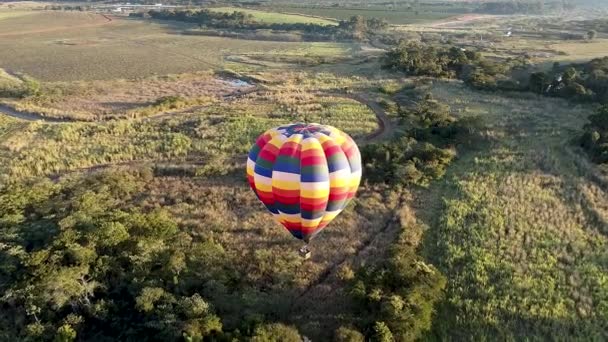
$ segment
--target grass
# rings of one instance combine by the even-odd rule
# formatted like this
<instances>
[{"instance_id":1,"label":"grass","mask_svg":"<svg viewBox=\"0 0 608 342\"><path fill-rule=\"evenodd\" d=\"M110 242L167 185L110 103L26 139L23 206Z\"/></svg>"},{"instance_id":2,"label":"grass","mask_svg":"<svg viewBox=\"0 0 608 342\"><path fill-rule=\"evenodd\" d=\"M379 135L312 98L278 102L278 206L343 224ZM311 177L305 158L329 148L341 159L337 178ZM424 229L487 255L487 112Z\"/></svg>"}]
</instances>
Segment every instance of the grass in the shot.
<instances>
[{"instance_id":1,"label":"grass","mask_svg":"<svg viewBox=\"0 0 608 342\"><path fill-rule=\"evenodd\" d=\"M607 318L608 292L606 273L607 220L605 199L608 193L576 165L580 156L569 152L570 140L584 122L590 108L573 105L561 100L528 98L515 94L510 97L476 93L453 84L435 84L432 89L435 96L450 103L461 115L482 115L489 143L463 155L448 172L445 182L436 185L429 198L426 216L432 227L427 239L427 254L446 275L449 283L446 299L435 322L435 333L442 337L480 339L490 336L500 339L550 338L558 336L568 339L601 339Z\"/></svg>"},{"instance_id":2,"label":"grass","mask_svg":"<svg viewBox=\"0 0 608 342\"><path fill-rule=\"evenodd\" d=\"M560 60L589 60L595 58L604 57L608 55L608 39L600 39L592 41L572 42L555 44L549 46L553 49L565 53L565 55L559 57Z\"/></svg>"},{"instance_id":3,"label":"grass","mask_svg":"<svg viewBox=\"0 0 608 342\"><path fill-rule=\"evenodd\" d=\"M1 67L14 72L22 72L43 80L64 81L146 77L153 75L174 74L221 68L225 65L225 57L265 51L277 55L294 51L317 50L315 43L255 41L175 34L176 30L184 29L181 25L115 18L110 24L104 19L92 14L41 12L34 15L0 21L0 32L6 33L15 31L15 27L20 27L21 32L35 32L18 36L0 36L0 55ZM349 45L335 44L327 44L335 47L337 51L347 49ZM85 25L77 30L72 28ZM98 25L94 27L85 26L93 24ZM50 26L54 29L47 32Z\"/></svg>"},{"instance_id":4,"label":"grass","mask_svg":"<svg viewBox=\"0 0 608 342\"><path fill-rule=\"evenodd\" d=\"M318 97L310 93L271 89L259 98L253 95L231 102L205 102L206 107L188 111L161 119L153 119L146 121L113 121L106 123L68 123L52 125L40 123L21 123L21 134L14 129L18 120L6 119L6 127L0 147L4 177L13 178L59 174L67 171L93 167L100 164L112 164L143 160L190 160L199 165L203 174L211 171L216 163L242 167L241 163L255 138L270 127L290 122L304 121L324 123L338 127L358 139L373 132L377 127L375 116L367 107L353 100L331 97Z\"/></svg>"},{"instance_id":5,"label":"grass","mask_svg":"<svg viewBox=\"0 0 608 342\"><path fill-rule=\"evenodd\" d=\"M287 14L269 11L256 10L234 7L214 7L210 9L211 11L233 13L231 12L237 11L252 15L256 21L267 23L286 23L290 24L299 23L325 25L336 25L336 21L303 15Z\"/></svg>"},{"instance_id":6,"label":"grass","mask_svg":"<svg viewBox=\"0 0 608 342\"><path fill-rule=\"evenodd\" d=\"M136 113L144 114L140 111L146 111L152 114L160 114L162 108L155 108L155 104L159 99L169 96L179 96L187 102L208 102L198 100L219 98L239 90L247 90L235 86L216 76L211 72L196 72L198 73L149 77L133 80L108 80L69 82L49 82L44 84L42 91L43 95L19 100L5 101L20 111L33 112L49 117L74 119L87 121L104 120L131 117ZM2 86L2 75L0 71L0 86Z\"/></svg>"}]
</instances>

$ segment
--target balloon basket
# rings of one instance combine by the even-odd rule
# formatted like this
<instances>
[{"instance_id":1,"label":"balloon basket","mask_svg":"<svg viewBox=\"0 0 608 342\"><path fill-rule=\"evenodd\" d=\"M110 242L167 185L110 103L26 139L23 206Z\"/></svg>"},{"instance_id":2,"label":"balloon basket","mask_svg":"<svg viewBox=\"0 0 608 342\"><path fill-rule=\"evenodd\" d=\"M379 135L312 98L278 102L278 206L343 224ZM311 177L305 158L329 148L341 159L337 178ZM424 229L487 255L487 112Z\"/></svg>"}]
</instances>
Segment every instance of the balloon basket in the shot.
<instances>
[{"instance_id":1,"label":"balloon basket","mask_svg":"<svg viewBox=\"0 0 608 342\"><path fill-rule=\"evenodd\" d=\"M299 253L300 257L304 260L306 260L310 258L312 254L308 246L305 246L299 249Z\"/></svg>"}]
</instances>

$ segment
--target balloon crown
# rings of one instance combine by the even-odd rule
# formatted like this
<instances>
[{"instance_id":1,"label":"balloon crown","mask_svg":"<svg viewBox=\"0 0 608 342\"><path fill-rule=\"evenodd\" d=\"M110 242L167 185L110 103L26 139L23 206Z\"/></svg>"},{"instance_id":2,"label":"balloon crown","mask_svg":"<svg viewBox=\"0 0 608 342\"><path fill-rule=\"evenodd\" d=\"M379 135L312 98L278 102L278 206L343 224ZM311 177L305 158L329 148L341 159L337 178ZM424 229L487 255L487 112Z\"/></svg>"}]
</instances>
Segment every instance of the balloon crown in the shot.
<instances>
[{"instance_id":1,"label":"balloon crown","mask_svg":"<svg viewBox=\"0 0 608 342\"><path fill-rule=\"evenodd\" d=\"M311 136L319 132L329 135L330 133L329 129L323 125L315 123L296 123L287 126L281 127L278 129L283 130L283 134L288 137L289 137L295 134L301 134L305 136Z\"/></svg>"}]
</instances>

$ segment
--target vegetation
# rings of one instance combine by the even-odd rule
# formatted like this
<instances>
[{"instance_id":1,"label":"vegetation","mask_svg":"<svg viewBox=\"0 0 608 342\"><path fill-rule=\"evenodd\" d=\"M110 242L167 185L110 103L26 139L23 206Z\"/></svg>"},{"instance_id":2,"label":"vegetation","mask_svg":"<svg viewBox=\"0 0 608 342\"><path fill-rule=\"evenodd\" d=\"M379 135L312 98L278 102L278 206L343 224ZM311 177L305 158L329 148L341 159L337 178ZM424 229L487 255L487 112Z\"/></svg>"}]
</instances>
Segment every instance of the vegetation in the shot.
<instances>
[{"instance_id":1,"label":"vegetation","mask_svg":"<svg viewBox=\"0 0 608 342\"><path fill-rule=\"evenodd\" d=\"M286 0L278 4L232 1L233 8L185 9L197 4L175 0L181 9L132 15L101 15L88 10L101 4L10 4L14 6L38 6L36 11L0 10L0 95L2 102L0 117L0 340L30 341L269 341L562 340L607 340L608 165L608 58L595 58L605 52L606 21L599 15L573 10L571 2L485 1L481 4L446 1L340 1L319 0L315 5ZM338 127L356 139L363 156L363 180L356 197L311 245L312 257L304 262L297 253L303 245L277 224L249 188L243 172L248 151L255 138L267 129L288 122L317 122ZM480 13L544 13L569 7L568 16L501 16L485 21ZM423 25L388 26L464 14L468 15ZM305 43L301 40L340 40L344 43ZM16 114L9 107L44 115ZM314 18L296 13L334 18Z\"/></svg>"},{"instance_id":2,"label":"vegetation","mask_svg":"<svg viewBox=\"0 0 608 342\"><path fill-rule=\"evenodd\" d=\"M483 2L477 11L482 13L501 14L503 15L508 14L542 14L544 9L545 2L541 0L519 0L515 1L491 1Z\"/></svg>"},{"instance_id":3,"label":"vegetation","mask_svg":"<svg viewBox=\"0 0 608 342\"><path fill-rule=\"evenodd\" d=\"M402 230L397 241L389 253L388 257L380 263L363 268L358 272L352 284L351 294L359 303L358 313L361 317L360 326L368 333L368 337L374 341L410 341L420 339L431 327L435 303L443 297L443 291L446 284L446 279L440 272L431 265L426 263L416 252L422 233L422 227L412 220L409 208L404 207L400 214L400 223Z\"/></svg>"},{"instance_id":4,"label":"vegetation","mask_svg":"<svg viewBox=\"0 0 608 342\"><path fill-rule=\"evenodd\" d=\"M585 127L585 131L581 139L581 145L587 150L594 161L598 163L608 163L608 107L606 105L597 110L597 112L589 117L589 122Z\"/></svg>"},{"instance_id":5,"label":"vegetation","mask_svg":"<svg viewBox=\"0 0 608 342\"><path fill-rule=\"evenodd\" d=\"M317 23L307 22L276 22L256 21L256 17L246 12L235 11L231 13L219 12L204 9L196 11L150 11L149 14L152 19L171 20L194 23L202 27L206 27L222 29L255 30L300 31L306 33L309 40L333 40L350 39L363 40L375 32L386 29L388 25L385 21L376 19L365 19L360 16L353 17L346 21L341 21L338 25L328 24L322 25Z\"/></svg>"},{"instance_id":6,"label":"vegetation","mask_svg":"<svg viewBox=\"0 0 608 342\"><path fill-rule=\"evenodd\" d=\"M239 12L247 15L251 15L254 20L267 23L284 23L288 24L297 23L327 25L333 25L337 24L335 21L307 16L280 13L276 12L255 10L235 7L213 7L208 10L215 12L228 13Z\"/></svg>"},{"instance_id":7,"label":"vegetation","mask_svg":"<svg viewBox=\"0 0 608 342\"><path fill-rule=\"evenodd\" d=\"M456 47L446 48L432 46L425 46L415 43L402 43L385 55L385 67L403 71L410 75L427 76L446 78L458 78L474 88L482 90L529 91L542 95L569 98L578 101L596 101L604 103L608 100L608 57L594 59L587 63L562 66L557 62L550 73L542 71L535 71L527 65L526 60L510 59L502 63L483 58L480 53Z\"/></svg>"}]
</instances>

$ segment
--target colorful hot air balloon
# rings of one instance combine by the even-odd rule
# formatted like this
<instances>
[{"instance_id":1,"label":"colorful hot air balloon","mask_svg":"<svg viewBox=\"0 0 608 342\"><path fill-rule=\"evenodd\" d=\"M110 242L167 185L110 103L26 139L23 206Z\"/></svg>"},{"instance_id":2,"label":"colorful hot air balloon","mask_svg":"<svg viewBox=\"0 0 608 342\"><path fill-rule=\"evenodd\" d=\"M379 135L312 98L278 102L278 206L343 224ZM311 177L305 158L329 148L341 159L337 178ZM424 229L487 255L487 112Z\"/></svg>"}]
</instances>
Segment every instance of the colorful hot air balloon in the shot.
<instances>
[{"instance_id":1,"label":"colorful hot air balloon","mask_svg":"<svg viewBox=\"0 0 608 342\"><path fill-rule=\"evenodd\" d=\"M330 223L347 205L356 193L361 177L361 158L359 150L352 138L340 130L326 125L297 123L268 130L259 137L250 151L247 166L247 177L252 189L278 222L285 226L293 236L307 243Z\"/></svg>"}]
</instances>

